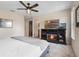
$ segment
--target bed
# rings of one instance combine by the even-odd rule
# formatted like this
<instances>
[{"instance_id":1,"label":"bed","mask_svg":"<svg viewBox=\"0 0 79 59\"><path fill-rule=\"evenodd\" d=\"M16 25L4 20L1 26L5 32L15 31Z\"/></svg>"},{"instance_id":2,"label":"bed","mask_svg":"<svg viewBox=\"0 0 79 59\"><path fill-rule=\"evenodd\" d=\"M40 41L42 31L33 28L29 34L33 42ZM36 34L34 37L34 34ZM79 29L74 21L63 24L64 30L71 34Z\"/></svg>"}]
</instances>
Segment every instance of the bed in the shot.
<instances>
[{"instance_id":1,"label":"bed","mask_svg":"<svg viewBox=\"0 0 79 59\"><path fill-rule=\"evenodd\" d=\"M29 37L19 36L14 36L16 37L11 37L11 38L21 41L31 44L37 46L39 46L42 51L41 57L45 57L45 56L49 51L49 43L46 41L41 39Z\"/></svg>"},{"instance_id":2,"label":"bed","mask_svg":"<svg viewBox=\"0 0 79 59\"><path fill-rule=\"evenodd\" d=\"M45 48L43 51L40 46L32 44L28 42L28 43L21 41L10 38L5 38L7 39L0 39L0 57L38 57L43 56L41 55L45 53L43 52L47 49Z\"/></svg>"}]
</instances>

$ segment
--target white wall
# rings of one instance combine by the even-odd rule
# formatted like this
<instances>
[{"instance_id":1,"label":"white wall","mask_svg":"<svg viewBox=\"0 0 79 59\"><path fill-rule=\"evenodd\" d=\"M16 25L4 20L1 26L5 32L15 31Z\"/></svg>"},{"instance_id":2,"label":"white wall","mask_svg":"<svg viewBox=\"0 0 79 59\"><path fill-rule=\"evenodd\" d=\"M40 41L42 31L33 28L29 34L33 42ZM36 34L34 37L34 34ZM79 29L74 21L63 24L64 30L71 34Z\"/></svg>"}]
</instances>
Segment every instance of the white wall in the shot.
<instances>
[{"instance_id":1,"label":"white wall","mask_svg":"<svg viewBox=\"0 0 79 59\"><path fill-rule=\"evenodd\" d=\"M71 29L72 33L71 31L72 37L72 47L74 51L75 55L79 57L79 27L76 27L75 24L75 10L76 8L79 4L78 0L77 2L74 2L73 7L71 13L72 17L70 18L72 18L71 21L71 27L72 31Z\"/></svg>"},{"instance_id":2,"label":"white wall","mask_svg":"<svg viewBox=\"0 0 79 59\"><path fill-rule=\"evenodd\" d=\"M4 38L9 37L22 35L23 37L24 33L24 16L21 15L15 12L8 11L4 10L6 11L3 10L0 10L0 18L8 19L13 21L13 27L11 28L0 28L0 38L2 38L6 37Z\"/></svg>"},{"instance_id":3,"label":"white wall","mask_svg":"<svg viewBox=\"0 0 79 59\"><path fill-rule=\"evenodd\" d=\"M71 39L70 38L71 38L71 27L70 27L71 26L71 9L65 9L65 10L55 11L54 13L53 11L49 11L46 13L42 15L33 16L33 22L35 23L33 24L33 37L35 37L38 36L38 29L43 29L44 28L44 25L46 20L55 20L55 19L59 19L60 22L62 22L62 23L66 23L66 39L68 39L66 40L67 41L67 43L70 43L70 41ZM38 23L40 23L40 27L39 28L37 27ZM26 33L28 35L28 29ZM41 33L40 33L40 36L41 36ZM28 19L26 18L26 20ZM28 26L26 27L27 28ZM28 21L27 21L28 22ZM28 24L27 24L28 25Z\"/></svg>"},{"instance_id":4,"label":"white wall","mask_svg":"<svg viewBox=\"0 0 79 59\"><path fill-rule=\"evenodd\" d=\"M48 14L48 12L44 15L39 16L37 19L40 23L40 29L44 28L44 22L47 20L52 20L59 19L60 22L65 23L66 23L66 31L67 35L66 33L67 43L69 43L70 39L70 20L71 22L70 17L71 17L70 14L71 14L70 11L72 10L68 9L66 10L62 10L54 12L50 11ZM35 29L35 33L36 33L36 31ZM34 25L36 26L36 24ZM36 29L38 28L34 28ZM36 35L38 34L36 34L34 34ZM36 21L36 20L35 19L35 21Z\"/></svg>"}]
</instances>

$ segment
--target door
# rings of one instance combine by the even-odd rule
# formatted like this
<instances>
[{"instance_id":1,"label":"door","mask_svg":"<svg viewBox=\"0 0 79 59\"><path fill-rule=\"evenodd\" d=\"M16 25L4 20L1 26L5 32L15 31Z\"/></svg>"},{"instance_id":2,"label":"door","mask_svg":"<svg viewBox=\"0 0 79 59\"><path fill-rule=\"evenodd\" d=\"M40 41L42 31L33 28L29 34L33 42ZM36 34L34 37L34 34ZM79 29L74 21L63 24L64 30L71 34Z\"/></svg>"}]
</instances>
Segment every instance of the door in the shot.
<instances>
[{"instance_id":1,"label":"door","mask_svg":"<svg viewBox=\"0 0 79 59\"><path fill-rule=\"evenodd\" d=\"M29 21L29 36L32 37L32 32L33 34L32 29L33 29L32 26L33 22L31 21Z\"/></svg>"}]
</instances>

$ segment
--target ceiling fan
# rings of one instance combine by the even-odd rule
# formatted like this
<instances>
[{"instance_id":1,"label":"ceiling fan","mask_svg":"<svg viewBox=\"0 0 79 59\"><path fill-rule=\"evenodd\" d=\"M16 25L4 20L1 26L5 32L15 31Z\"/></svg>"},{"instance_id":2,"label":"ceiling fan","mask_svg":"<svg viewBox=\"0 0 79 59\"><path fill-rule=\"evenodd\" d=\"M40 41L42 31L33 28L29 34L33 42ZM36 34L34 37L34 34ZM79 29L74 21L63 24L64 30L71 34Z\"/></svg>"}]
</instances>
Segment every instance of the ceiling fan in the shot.
<instances>
[{"instance_id":1,"label":"ceiling fan","mask_svg":"<svg viewBox=\"0 0 79 59\"><path fill-rule=\"evenodd\" d=\"M38 12L38 10L32 9L40 5L37 4L37 3L31 6L30 3L27 3L27 5L24 4L23 1L19 1L19 3L23 5L25 8L17 8L17 10L27 10L27 11L29 15L31 11Z\"/></svg>"}]
</instances>

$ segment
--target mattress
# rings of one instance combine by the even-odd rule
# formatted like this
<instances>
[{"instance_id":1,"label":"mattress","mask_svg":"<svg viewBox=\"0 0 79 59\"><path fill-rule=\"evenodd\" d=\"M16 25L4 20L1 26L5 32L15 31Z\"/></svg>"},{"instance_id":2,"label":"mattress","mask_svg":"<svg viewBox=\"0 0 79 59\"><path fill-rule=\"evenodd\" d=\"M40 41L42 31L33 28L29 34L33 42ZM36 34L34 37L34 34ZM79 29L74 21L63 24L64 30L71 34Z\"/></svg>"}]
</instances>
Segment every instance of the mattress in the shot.
<instances>
[{"instance_id":1,"label":"mattress","mask_svg":"<svg viewBox=\"0 0 79 59\"><path fill-rule=\"evenodd\" d=\"M41 56L42 52L42 51L39 46L33 45L28 43L22 42L18 40L14 40L10 38L5 38L7 39L0 39L0 57L37 57Z\"/></svg>"}]
</instances>

